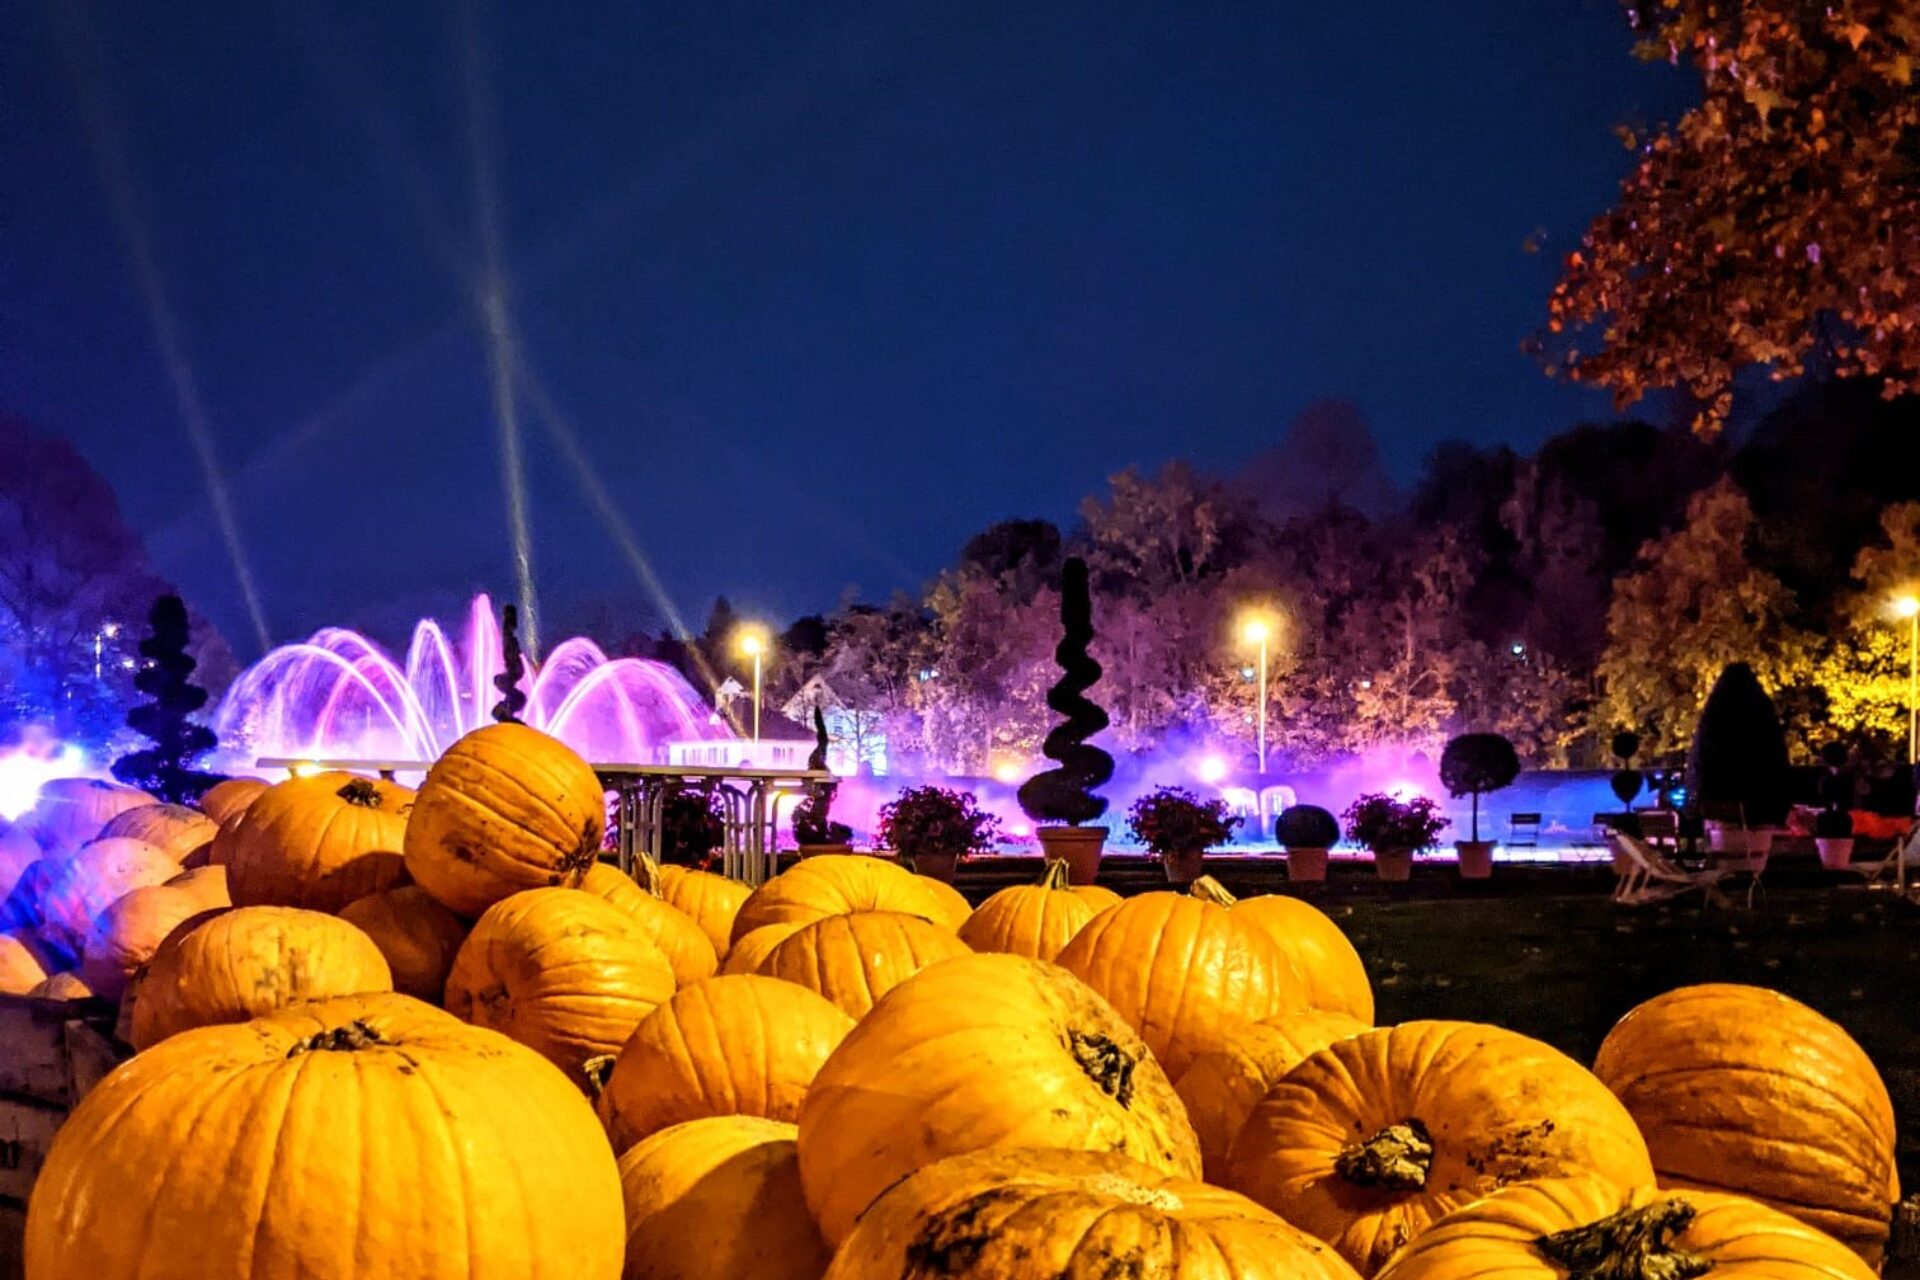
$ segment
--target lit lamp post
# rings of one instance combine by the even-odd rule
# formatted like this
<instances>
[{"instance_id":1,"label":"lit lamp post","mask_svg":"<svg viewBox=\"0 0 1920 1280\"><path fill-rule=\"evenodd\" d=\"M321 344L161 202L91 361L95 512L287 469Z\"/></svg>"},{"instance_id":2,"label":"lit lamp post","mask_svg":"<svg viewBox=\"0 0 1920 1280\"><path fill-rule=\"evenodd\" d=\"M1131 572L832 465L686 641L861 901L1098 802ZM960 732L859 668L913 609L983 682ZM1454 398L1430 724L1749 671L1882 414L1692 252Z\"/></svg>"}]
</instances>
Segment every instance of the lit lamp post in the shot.
<instances>
[{"instance_id":1,"label":"lit lamp post","mask_svg":"<svg viewBox=\"0 0 1920 1280\"><path fill-rule=\"evenodd\" d=\"M1263 614L1253 614L1242 620L1240 635L1243 643L1257 647L1257 755L1259 773L1263 778L1267 770L1267 700L1269 645L1273 628L1271 619Z\"/></svg>"},{"instance_id":2,"label":"lit lamp post","mask_svg":"<svg viewBox=\"0 0 1920 1280\"><path fill-rule=\"evenodd\" d=\"M763 661L768 642L765 630L755 626L748 626L740 629L736 634L736 647L740 653L751 658L753 665L752 709L752 739L757 744L761 739L761 712L763 681Z\"/></svg>"},{"instance_id":3,"label":"lit lamp post","mask_svg":"<svg viewBox=\"0 0 1920 1280\"><path fill-rule=\"evenodd\" d=\"M1909 682L1908 695L1909 725L1909 766L1920 761L1920 598L1912 594L1904 594L1893 600L1893 609L1896 616L1907 621L1909 626Z\"/></svg>"}]
</instances>

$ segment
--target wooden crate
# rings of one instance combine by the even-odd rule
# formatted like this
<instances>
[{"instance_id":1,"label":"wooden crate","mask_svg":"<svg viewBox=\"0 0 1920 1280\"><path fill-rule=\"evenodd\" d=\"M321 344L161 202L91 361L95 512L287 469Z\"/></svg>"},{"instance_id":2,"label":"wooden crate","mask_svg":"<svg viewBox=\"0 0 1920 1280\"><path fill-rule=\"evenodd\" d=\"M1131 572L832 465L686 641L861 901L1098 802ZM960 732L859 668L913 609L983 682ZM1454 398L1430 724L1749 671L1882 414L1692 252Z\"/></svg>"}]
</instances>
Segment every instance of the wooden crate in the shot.
<instances>
[{"instance_id":1,"label":"wooden crate","mask_svg":"<svg viewBox=\"0 0 1920 1280\"><path fill-rule=\"evenodd\" d=\"M21 1252L27 1200L55 1133L78 1101L127 1054L112 1037L115 1007L103 1001L52 1001L0 995L0 1280L19 1280L24 1274Z\"/></svg>"}]
</instances>

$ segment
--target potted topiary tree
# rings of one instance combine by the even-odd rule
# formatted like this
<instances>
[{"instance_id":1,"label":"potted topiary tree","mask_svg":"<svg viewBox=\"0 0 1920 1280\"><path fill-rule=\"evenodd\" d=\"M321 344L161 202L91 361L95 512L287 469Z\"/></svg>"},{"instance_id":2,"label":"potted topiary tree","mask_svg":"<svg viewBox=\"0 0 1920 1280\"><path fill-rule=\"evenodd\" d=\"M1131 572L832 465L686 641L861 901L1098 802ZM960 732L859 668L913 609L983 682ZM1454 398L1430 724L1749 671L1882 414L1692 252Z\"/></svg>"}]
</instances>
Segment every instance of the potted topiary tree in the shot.
<instances>
[{"instance_id":1,"label":"potted topiary tree","mask_svg":"<svg viewBox=\"0 0 1920 1280\"><path fill-rule=\"evenodd\" d=\"M1478 831L1478 812L1480 796L1506 787L1514 781L1521 768L1512 742L1498 733L1471 733L1457 736L1446 744L1439 765L1440 778L1453 797L1472 796L1471 839L1456 842L1461 878L1488 879L1492 873L1494 841L1481 841Z\"/></svg>"},{"instance_id":2,"label":"potted topiary tree","mask_svg":"<svg viewBox=\"0 0 1920 1280\"><path fill-rule=\"evenodd\" d=\"M1764 859L1770 847L1772 831L1783 823L1789 804L1789 765L1785 739L1774 706L1749 665L1736 662L1725 667L1703 707L1688 759L1687 782L1690 800L1708 820L1709 847L1721 853L1744 853L1755 859Z\"/></svg>"},{"instance_id":3,"label":"potted topiary tree","mask_svg":"<svg viewBox=\"0 0 1920 1280\"><path fill-rule=\"evenodd\" d=\"M1105 813L1108 801L1095 792L1113 776L1113 758L1087 741L1110 724L1106 713L1084 695L1099 679L1103 669L1087 652L1093 638L1090 589L1086 563L1076 556L1063 564L1060 612L1063 634L1054 656L1063 676L1047 693L1047 706L1062 718L1044 740L1042 752L1059 766L1031 777L1017 792L1022 810L1033 820L1047 860L1066 861L1070 884L1083 885L1095 883L1106 828L1089 825Z\"/></svg>"},{"instance_id":4,"label":"potted topiary tree","mask_svg":"<svg viewBox=\"0 0 1920 1280\"><path fill-rule=\"evenodd\" d=\"M1328 810L1313 805L1293 805L1282 811L1276 820L1276 838L1287 850L1288 880L1320 882L1325 880L1329 850L1339 840L1340 830L1337 821Z\"/></svg>"},{"instance_id":5,"label":"potted topiary tree","mask_svg":"<svg viewBox=\"0 0 1920 1280\"><path fill-rule=\"evenodd\" d=\"M831 806L837 794L838 784L835 780L807 783L802 800L793 809L790 823L793 836L802 858L827 854L846 854L851 852L852 830L846 824L830 821ZM816 745L808 760L808 769L818 772L826 772L829 742L822 709L816 705L813 711Z\"/></svg>"},{"instance_id":6,"label":"potted topiary tree","mask_svg":"<svg viewBox=\"0 0 1920 1280\"><path fill-rule=\"evenodd\" d=\"M1450 824L1432 800L1419 795L1403 802L1388 794L1370 793L1358 797L1344 813L1350 840L1372 851L1378 877L1383 881L1403 882L1410 879L1414 854L1434 847L1440 831Z\"/></svg>"},{"instance_id":7,"label":"potted topiary tree","mask_svg":"<svg viewBox=\"0 0 1920 1280\"><path fill-rule=\"evenodd\" d=\"M880 810L878 836L882 844L910 862L917 873L951 883L961 859L988 851L999 839L999 819L980 810L972 793L929 786L906 789Z\"/></svg>"},{"instance_id":8,"label":"potted topiary tree","mask_svg":"<svg viewBox=\"0 0 1920 1280\"><path fill-rule=\"evenodd\" d=\"M1204 855L1209 848L1227 840L1243 819L1228 813L1224 799L1199 800L1192 792L1176 787L1163 787L1136 799L1129 811L1129 828L1134 838L1160 856L1169 883L1186 887L1202 875Z\"/></svg>"},{"instance_id":9,"label":"potted topiary tree","mask_svg":"<svg viewBox=\"0 0 1920 1280\"><path fill-rule=\"evenodd\" d=\"M1630 765L1641 743L1637 733L1622 731L1615 734L1611 741L1611 752L1619 766L1609 780L1610 788L1627 812L1632 813L1632 803L1642 791L1645 781L1643 774Z\"/></svg>"},{"instance_id":10,"label":"potted topiary tree","mask_svg":"<svg viewBox=\"0 0 1920 1280\"><path fill-rule=\"evenodd\" d=\"M1855 835L1851 810L1854 797L1851 777L1846 774L1847 752L1844 744L1830 743L1820 753L1828 771L1820 780L1820 792L1823 806L1815 821L1815 841L1822 866L1831 870L1847 870L1851 864Z\"/></svg>"}]
</instances>

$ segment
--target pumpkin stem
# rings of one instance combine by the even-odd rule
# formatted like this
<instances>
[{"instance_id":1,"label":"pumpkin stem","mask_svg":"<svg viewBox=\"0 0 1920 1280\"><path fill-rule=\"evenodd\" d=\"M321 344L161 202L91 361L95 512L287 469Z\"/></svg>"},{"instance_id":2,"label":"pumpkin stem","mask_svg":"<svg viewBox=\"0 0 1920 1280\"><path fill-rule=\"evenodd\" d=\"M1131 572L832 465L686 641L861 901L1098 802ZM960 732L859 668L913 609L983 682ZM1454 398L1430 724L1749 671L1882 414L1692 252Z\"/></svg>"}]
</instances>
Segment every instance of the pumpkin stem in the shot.
<instances>
[{"instance_id":1,"label":"pumpkin stem","mask_svg":"<svg viewBox=\"0 0 1920 1280\"><path fill-rule=\"evenodd\" d=\"M1098 1086L1124 1108L1129 1107L1133 1093L1133 1074L1136 1062L1122 1047L1105 1035L1069 1031L1069 1047L1078 1065Z\"/></svg>"},{"instance_id":2,"label":"pumpkin stem","mask_svg":"<svg viewBox=\"0 0 1920 1280\"><path fill-rule=\"evenodd\" d=\"M582 1065L590 1096L597 1101L609 1082L617 1057L614 1053L587 1058Z\"/></svg>"},{"instance_id":3,"label":"pumpkin stem","mask_svg":"<svg viewBox=\"0 0 1920 1280\"><path fill-rule=\"evenodd\" d=\"M1677 1248L1672 1237L1688 1228L1697 1213L1693 1206L1675 1195L1647 1205L1626 1209L1591 1224L1536 1238L1534 1243L1541 1253L1566 1269L1569 1280L1691 1280L1713 1268L1708 1258Z\"/></svg>"},{"instance_id":4,"label":"pumpkin stem","mask_svg":"<svg viewBox=\"0 0 1920 1280\"><path fill-rule=\"evenodd\" d=\"M1214 878L1208 875L1202 875L1192 882L1188 889L1189 896L1223 907L1232 907L1239 900Z\"/></svg>"},{"instance_id":5,"label":"pumpkin stem","mask_svg":"<svg viewBox=\"0 0 1920 1280\"><path fill-rule=\"evenodd\" d=\"M1425 1127L1415 1118L1388 1126L1365 1141L1349 1145L1340 1152L1335 1163L1336 1172L1356 1186L1402 1191L1420 1190L1425 1186L1435 1149Z\"/></svg>"},{"instance_id":6,"label":"pumpkin stem","mask_svg":"<svg viewBox=\"0 0 1920 1280\"><path fill-rule=\"evenodd\" d=\"M663 897L660 863L648 853L642 852L638 854L633 880L652 897Z\"/></svg>"},{"instance_id":7,"label":"pumpkin stem","mask_svg":"<svg viewBox=\"0 0 1920 1280\"><path fill-rule=\"evenodd\" d=\"M382 799L379 789L370 779L356 778L351 780L337 790L336 794L341 800L357 806L377 809L381 807Z\"/></svg>"},{"instance_id":8,"label":"pumpkin stem","mask_svg":"<svg viewBox=\"0 0 1920 1280\"><path fill-rule=\"evenodd\" d=\"M1068 868L1064 859L1048 859L1045 863L1040 886L1048 890L1063 891L1069 888Z\"/></svg>"},{"instance_id":9,"label":"pumpkin stem","mask_svg":"<svg viewBox=\"0 0 1920 1280\"><path fill-rule=\"evenodd\" d=\"M357 1019L346 1025L318 1033L294 1045L286 1055L290 1059L312 1051L356 1051L370 1046L390 1043L375 1028L363 1020Z\"/></svg>"}]
</instances>

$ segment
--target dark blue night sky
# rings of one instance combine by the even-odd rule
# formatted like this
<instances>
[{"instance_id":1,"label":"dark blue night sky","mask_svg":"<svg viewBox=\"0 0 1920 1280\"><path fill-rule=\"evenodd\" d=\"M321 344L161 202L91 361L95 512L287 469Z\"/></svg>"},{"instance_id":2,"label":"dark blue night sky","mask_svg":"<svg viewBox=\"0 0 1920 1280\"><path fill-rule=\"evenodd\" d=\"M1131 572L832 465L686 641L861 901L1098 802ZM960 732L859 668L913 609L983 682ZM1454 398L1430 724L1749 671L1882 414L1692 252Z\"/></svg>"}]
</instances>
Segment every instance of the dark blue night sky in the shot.
<instances>
[{"instance_id":1,"label":"dark blue night sky","mask_svg":"<svg viewBox=\"0 0 1920 1280\"><path fill-rule=\"evenodd\" d=\"M986 522L1025 513L1065 520L1112 469L1181 455L1225 471L1267 445L1315 397L1350 396L1364 408L1401 479L1443 437L1527 443L1609 409L1603 398L1548 382L1519 347L1541 315L1557 257L1608 199L1628 160L1610 126L1676 112L1685 87L1677 72L1637 65L1615 0L1384 0L1369 4L895 3L445 4L26 2L0 12L6 70L0 105L0 407L73 440L112 481L159 563L250 658L254 646L86 125L89 95L130 159L136 204L205 399L275 641L339 620L394 633L403 618L512 581L485 355L463 276L480 261L463 50L478 49L506 275L529 370L575 430L677 602L697 625L716 592L774 618L831 607L846 587L873 598L920 583ZM551 624L601 614L659 624L536 414L525 418L538 579ZM1536 227L1548 231L1547 254L1522 253Z\"/></svg>"}]
</instances>

